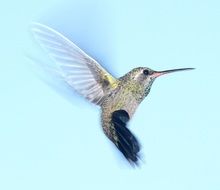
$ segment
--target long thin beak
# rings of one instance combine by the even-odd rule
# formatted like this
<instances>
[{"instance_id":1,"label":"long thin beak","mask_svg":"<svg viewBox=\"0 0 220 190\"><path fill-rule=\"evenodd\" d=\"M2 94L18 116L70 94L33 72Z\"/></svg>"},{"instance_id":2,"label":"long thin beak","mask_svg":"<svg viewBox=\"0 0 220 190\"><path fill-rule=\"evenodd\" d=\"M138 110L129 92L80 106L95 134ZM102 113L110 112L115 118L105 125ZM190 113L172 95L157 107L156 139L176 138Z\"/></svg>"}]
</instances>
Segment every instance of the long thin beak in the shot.
<instances>
[{"instance_id":1,"label":"long thin beak","mask_svg":"<svg viewBox=\"0 0 220 190\"><path fill-rule=\"evenodd\" d=\"M162 71L156 71L152 74L155 78L160 76L163 75L175 72L182 71L186 71L196 69L194 68L181 68L179 69L166 70Z\"/></svg>"}]
</instances>

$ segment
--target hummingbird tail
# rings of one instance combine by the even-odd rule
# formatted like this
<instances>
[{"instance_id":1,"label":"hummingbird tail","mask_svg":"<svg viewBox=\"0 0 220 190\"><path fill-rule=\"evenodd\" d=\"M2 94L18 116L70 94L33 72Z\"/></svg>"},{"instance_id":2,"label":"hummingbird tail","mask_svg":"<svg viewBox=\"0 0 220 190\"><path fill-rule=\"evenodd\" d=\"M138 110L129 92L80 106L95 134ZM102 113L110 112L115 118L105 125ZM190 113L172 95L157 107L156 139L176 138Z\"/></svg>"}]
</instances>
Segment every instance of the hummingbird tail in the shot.
<instances>
[{"instance_id":1,"label":"hummingbird tail","mask_svg":"<svg viewBox=\"0 0 220 190\"><path fill-rule=\"evenodd\" d=\"M115 131L117 138L117 142L115 143L117 147L122 153L125 157L130 163L138 164L138 157L139 159L138 153L140 150L140 145L137 139L136 138L126 126L126 125L130 118L129 117L128 113L124 110L118 110L112 113L112 122L114 126Z\"/></svg>"}]
</instances>

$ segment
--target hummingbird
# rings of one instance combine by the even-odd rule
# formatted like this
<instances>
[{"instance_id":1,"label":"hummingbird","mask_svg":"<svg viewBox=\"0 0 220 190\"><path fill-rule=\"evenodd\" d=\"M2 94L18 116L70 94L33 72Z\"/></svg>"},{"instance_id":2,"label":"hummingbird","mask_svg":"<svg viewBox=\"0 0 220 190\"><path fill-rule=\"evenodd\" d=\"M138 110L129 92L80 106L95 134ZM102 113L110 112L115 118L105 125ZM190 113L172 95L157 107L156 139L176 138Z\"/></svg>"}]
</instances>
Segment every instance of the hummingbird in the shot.
<instances>
[{"instance_id":1,"label":"hummingbird","mask_svg":"<svg viewBox=\"0 0 220 190\"><path fill-rule=\"evenodd\" d=\"M32 23L31 29L34 37L54 61L57 67L57 72L67 85L71 87L71 89L77 92L88 100L101 108L101 123L103 131L107 137L111 140L122 154L131 164L138 165L140 158L140 151L141 147L138 140L128 127L128 123L133 116L140 103L141 103L150 92L152 85L156 78L174 72L191 70L195 68L184 68L160 71L156 71L146 67L139 67L135 68L120 78L116 78L105 69L101 65L72 42L61 34L48 26L38 23Z\"/></svg>"}]
</instances>

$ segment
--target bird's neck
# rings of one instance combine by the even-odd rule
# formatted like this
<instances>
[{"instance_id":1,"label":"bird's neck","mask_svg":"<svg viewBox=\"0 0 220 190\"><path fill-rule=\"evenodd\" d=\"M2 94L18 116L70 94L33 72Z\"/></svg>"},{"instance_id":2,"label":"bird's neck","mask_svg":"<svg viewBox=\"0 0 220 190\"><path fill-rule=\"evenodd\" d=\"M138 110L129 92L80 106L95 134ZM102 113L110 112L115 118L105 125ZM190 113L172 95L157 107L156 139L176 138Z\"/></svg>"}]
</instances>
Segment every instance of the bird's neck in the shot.
<instances>
[{"instance_id":1,"label":"bird's neck","mask_svg":"<svg viewBox=\"0 0 220 190\"><path fill-rule=\"evenodd\" d=\"M145 88L144 94L144 98L145 97L149 94L151 87L150 85L149 87Z\"/></svg>"}]
</instances>

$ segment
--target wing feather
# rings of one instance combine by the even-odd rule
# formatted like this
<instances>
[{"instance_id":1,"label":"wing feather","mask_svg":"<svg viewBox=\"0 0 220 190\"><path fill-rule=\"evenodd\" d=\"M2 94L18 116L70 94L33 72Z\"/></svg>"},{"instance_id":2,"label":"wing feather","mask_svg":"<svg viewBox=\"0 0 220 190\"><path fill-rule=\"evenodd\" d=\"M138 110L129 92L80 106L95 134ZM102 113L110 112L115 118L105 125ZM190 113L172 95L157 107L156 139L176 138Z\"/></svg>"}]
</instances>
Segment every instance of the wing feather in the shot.
<instances>
[{"instance_id":1,"label":"wing feather","mask_svg":"<svg viewBox=\"0 0 220 190\"><path fill-rule=\"evenodd\" d=\"M60 73L61 77L65 80L65 82L69 85L80 94L90 101L98 105L101 104L106 91L110 87L115 87L117 80L103 68L93 59L89 56L72 42L62 35L56 31L52 29L47 26L37 23L33 23L31 28L35 38L40 44L48 53L55 61L59 69L56 73ZM107 81L108 83L104 82Z\"/></svg>"}]
</instances>

